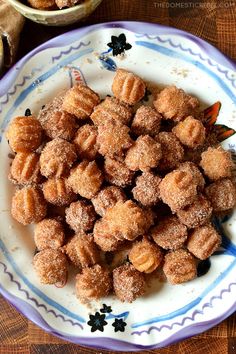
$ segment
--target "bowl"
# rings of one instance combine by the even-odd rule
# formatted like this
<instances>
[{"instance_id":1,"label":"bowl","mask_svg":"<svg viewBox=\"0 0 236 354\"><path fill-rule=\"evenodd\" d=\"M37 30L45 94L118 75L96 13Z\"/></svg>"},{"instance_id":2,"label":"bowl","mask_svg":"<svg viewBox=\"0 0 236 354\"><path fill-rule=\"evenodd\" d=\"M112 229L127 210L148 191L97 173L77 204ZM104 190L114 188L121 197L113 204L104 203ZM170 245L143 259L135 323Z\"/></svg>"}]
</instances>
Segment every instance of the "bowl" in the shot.
<instances>
[{"instance_id":1,"label":"bowl","mask_svg":"<svg viewBox=\"0 0 236 354\"><path fill-rule=\"evenodd\" d=\"M4 52L2 39L0 36L0 74L2 71L4 59Z\"/></svg>"},{"instance_id":2,"label":"bowl","mask_svg":"<svg viewBox=\"0 0 236 354\"><path fill-rule=\"evenodd\" d=\"M8 0L11 5L20 13L27 18L33 21L44 25L51 26L63 26L71 24L76 22L90 15L103 0L86 0L82 3L72 7L64 9L58 10L39 10L31 7L24 4L20 1L16 0Z\"/></svg>"}]
</instances>

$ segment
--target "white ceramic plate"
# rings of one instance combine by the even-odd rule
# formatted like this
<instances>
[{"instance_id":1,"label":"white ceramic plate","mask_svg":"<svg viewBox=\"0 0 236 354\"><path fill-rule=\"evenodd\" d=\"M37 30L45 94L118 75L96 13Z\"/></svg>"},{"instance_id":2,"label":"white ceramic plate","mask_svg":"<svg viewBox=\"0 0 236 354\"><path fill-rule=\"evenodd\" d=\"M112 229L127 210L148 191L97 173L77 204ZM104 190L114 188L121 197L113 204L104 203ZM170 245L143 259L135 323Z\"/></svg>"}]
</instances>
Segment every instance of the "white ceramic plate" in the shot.
<instances>
[{"instance_id":1,"label":"white ceramic plate","mask_svg":"<svg viewBox=\"0 0 236 354\"><path fill-rule=\"evenodd\" d=\"M14 190L7 177L11 160L8 156L10 152L4 133L9 121L15 116L23 114L28 107L35 115L42 106L60 91L71 86L75 80L83 80L103 97L111 92L111 83L117 66L123 67L135 72L147 81L160 85L174 84L197 96L206 108L219 100L223 104L216 123L236 129L236 112L235 107L236 97L236 81L235 64L210 45L198 38L176 29L143 23L129 22L119 22L96 25L69 32L46 43L36 49L15 65L1 81L0 92L1 130L0 155L0 179L1 183L0 198L0 292L27 317L44 329L65 339L87 346L127 351L161 347L203 331L215 325L231 314L236 307L236 214L217 222L223 237L222 250L211 257L211 266L205 275L183 285L174 286L156 281L144 297L137 300L133 304L122 303L111 297L105 299L89 308L79 303L74 294L74 281L72 275L64 288L59 289L52 286L44 286L40 284L32 268L32 260L35 248L31 227L23 227L13 220L10 214L10 201ZM224 147L235 152L236 136L232 136L223 142ZM125 54L121 59L114 55L125 50ZM221 131L225 137L226 127L220 126ZM113 50L107 45L113 42Z\"/></svg>"}]
</instances>

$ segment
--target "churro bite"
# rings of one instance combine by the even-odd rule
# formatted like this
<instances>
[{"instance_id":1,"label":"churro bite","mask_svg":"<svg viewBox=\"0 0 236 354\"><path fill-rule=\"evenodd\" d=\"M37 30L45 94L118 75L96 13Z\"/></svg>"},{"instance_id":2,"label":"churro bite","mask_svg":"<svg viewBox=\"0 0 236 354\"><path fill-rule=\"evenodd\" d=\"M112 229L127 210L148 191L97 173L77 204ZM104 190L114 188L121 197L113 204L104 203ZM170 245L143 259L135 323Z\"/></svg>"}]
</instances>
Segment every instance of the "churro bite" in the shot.
<instances>
[{"instance_id":1,"label":"churro bite","mask_svg":"<svg viewBox=\"0 0 236 354\"><path fill-rule=\"evenodd\" d=\"M48 248L57 249L64 245L65 236L62 223L59 221L55 219L47 218L49 219L44 219L35 225L34 232L34 238L35 244L38 250L40 251Z\"/></svg>"},{"instance_id":2,"label":"churro bite","mask_svg":"<svg viewBox=\"0 0 236 354\"><path fill-rule=\"evenodd\" d=\"M6 138L8 139L11 149L15 152L31 152L36 150L41 145L42 139L42 128L38 120L33 116L21 116L13 119L8 128L6 134Z\"/></svg>"},{"instance_id":3,"label":"churro bite","mask_svg":"<svg viewBox=\"0 0 236 354\"><path fill-rule=\"evenodd\" d=\"M134 74L123 69L118 69L115 76L113 80L112 89L113 92L116 98L130 105L134 105L144 97L145 93L146 86L144 82L141 78Z\"/></svg>"},{"instance_id":4,"label":"churro bite","mask_svg":"<svg viewBox=\"0 0 236 354\"><path fill-rule=\"evenodd\" d=\"M196 257L202 260L204 260L211 256L217 249L220 246L221 242L221 237L217 232L213 226L210 224L208 224L197 228L193 230L188 239L187 245L187 249Z\"/></svg>"},{"instance_id":5,"label":"churro bite","mask_svg":"<svg viewBox=\"0 0 236 354\"><path fill-rule=\"evenodd\" d=\"M137 177L136 180L136 186L132 189L133 197L144 206L150 207L151 206L155 205L160 200L159 185L161 181L160 177L151 172L143 172L142 175Z\"/></svg>"},{"instance_id":6,"label":"churro bite","mask_svg":"<svg viewBox=\"0 0 236 354\"><path fill-rule=\"evenodd\" d=\"M78 84L67 91L64 97L63 103L62 105L62 109L71 114L75 116L80 120L82 120L88 118L92 112L95 106L99 104L100 100L100 99L97 93L96 93L86 85L81 83L82 84Z\"/></svg>"},{"instance_id":7,"label":"churro bite","mask_svg":"<svg viewBox=\"0 0 236 354\"><path fill-rule=\"evenodd\" d=\"M162 116L155 110L149 106L145 106L143 105L138 108L135 114L134 118L132 122L131 129L132 133L136 135L136 136L145 135L151 135L149 136L154 137L159 133L161 122Z\"/></svg>"},{"instance_id":8,"label":"churro bite","mask_svg":"<svg viewBox=\"0 0 236 354\"><path fill-rule=\"evenodd\" d=\"M67 224L76 232L83 231L88 231L92 229L95 221L96 219L96 214L93 205L86 201L81 200L76 202L71 203L69 207L65 210L66 220Z\"/></svg>"},{"instance_id":9,"label":"churro bite","mask_svg":"<svg viewBox=\"0 0 236 354\"><path fill-rule=\"evenodd\" d=\"M128 151L126 155L125 162L129 169L133 171L137 171L139 170L144 171L148 171L152 168L157 167L162 155L161 145L148 135L139 136L132 147Z\"/></svg>"},{"instance_id":10,"label":"churro bite","mask_svg":"<svg viewBox=\"0 0 236 354\"><path fill-rule=\"evenodd\" d=\"M231 177L233 164L231 157L231 153L223 149L222 147L214 148L209 147L208 149L201 154L201 158L200 165L203 169L206 176L211 180L217 180L221 178L230 177Z\"/></svg>"},{"instance_id":11,"label":"churro bite","mask_svg":"<svg viewBox=\"0 0 236 354\"><path fill-rule=\"evenodd\" d=\"M125 188L126 187L132 184L133 179L134 175L134 172L129 169L123 162L112 159L108 157L106 157L104 163L104 169L105 177L106 181L117 186Z\"/></svg>"},{"instance_id":12,"label":"churro bite","mask_svg":"<svg viewBox=\"0 0 236 354\"><path fill-rule=\"evenodd\" d=\"M34 269L38 276L42 284L57 284L55 283L65 284L67 279L67 261L66 257L60 250L48 248L43 250L39 252L34 256L33 263Z\"/></svg>"},{"instance_id":13,"label":"churro bite","mask_svg":"<svg viewBox=\"0 0 236 354\"><path fill-rule=\"evenodd\" d=\"M39 154L32 152L20 152L18 153L17 153L12 163L10 170L9 179L14 183L23 185L28 184L36 184L40 182L42 178L40 171L39 158Z\"/></svg>"},{"instance_id":14,"label":"churro bite","mask_svg":"<svg viewBox=\"0 0 236 354\"><path fill-rule=\"evenodd\" d=\"M105 252L109 252L118 250L123 243L124 243L123 240L118 239L114 234L114 232L111 228L109 222L103 219L96 221L93 232L94 238L95 243L98 245L101 250Z\"/></svg>"},{"instance_id":15,"label":"churro bite","mask_svg":"<svg viewBox=\"0 0 236 354\"><path fill-rule=\"evenodd\" d=\"M47 209L46 201L44 200L42 192L36 187L32 186L28 186L16 191L12 199L11 211L12 217L20 223L24 225L32 224L33 223L38 222L43 219L46 215Z\"/></svg>"},{"instance_id":16,"label":"churro bite","mask_svg":"<svg viewBox=\"0 0 236 354\"><path fill-rule=\"evenodd\" d=\"M191 116L189 116L177 124L171 131L175 134L182 144L193 149L199 146L203 145L206 135L205 128L200 120L198 120Z\"/></svg>"},{"instance_id":17,"label":"churro bite","mask_svg":"<svg viewBox=\"0 0 236 354\"><path fill-rule=\"evenodd\" d=\"M204 189L205 184L205 180L202 173L200 171L196 164L190 161L185 161L187 162L180 163L177 165L177 169L181 171L185 171L191 173L195 183L197 184L197 188L200 192L201 191Z\"/></svg>"},{"instance_id":18,"label":"churro bite","mask_svg":"<svg viewBox=\"0 0 236 354\"><path fill-rule=\"evenodd\" d=\"M90 118L96 126L103 124L107 124L110 120L114 120L120 122L120 123L125 125L129 125L130 122L132 117L132 108L127 104L118 100L117 98L113 97L106 97L104 101L103 101L97 106L95 108Z\"/></svg>"},{"instance_id":19,"label":"churro bite","mask_svg":"<svg viewBox=\"0 0 236 354\"><path fill-rule=\"evenodd\" d=\"M43 10L50 10L54 9L56 4L55 1L56 0L27 0L30 6L36 9Z\"/></svg>"},{"instance_id":20,"label":"churro bite","mask_svg":"<svg viewBox=\"0 0 236 354\"><path fill-rule=\"evenodd\" d=\"M108 186L103 189L91 200L93 204L95 210L98 215L103 216L105 215L107 209L113 207L118 201L122 201L123 202L127 199L125 194L121 188L114 186Z\"/></svg>"},{"instance_id":21,"label":"churro bite","mask_svg":"<svg viewBox=\"0 0 236 354\"><path fill-rule=\"evenodd\" d=\"M211 217L213 208L212 207L210 203L203 195L199 195L194 201L193 203L178 211L177 210L177 215L180 221L189 228L195 228L204 224L209 221L210 217Z\"/></svg>"},{"instance_id":22,"label":"churro bite","mask_svg":"<svg viewBox=\"0 0 236 354\"><path fill-rule=\"evenodd\" d=\"M55 0L55 2L57 6L59 9L72 7L79 3L82 0Z\"/></svg>"},{"instance_id":23,"label":"churro bite","mask_svg":"<svg viewBox=\"0 0 236 354\"><path fill-rule=\"evenodd\" d=\"M208 186L205 190L205 193L211 204L214 212L219 212L226 211L231 209L235 207L236 201L236 189L235 184L232 180L228 178L226 178L216 181Z\"/></svg>"},{"instance_id":24,"label":"churro bite","mask_svg":"<svg viewBox=\"0 0 236 354\"><path fill-rule=\"evenodd\" d=\"M84 232L80 232L76 234L75 234L63 248L63 252L65 253L72 264L80 268L83 268L92 266L95 264L100 262L100 257L98 249L95 243L94 244L93 236L90 234L85 234Z\"/></svg>"},{"instance_id":25,"label":"churro bite","mask_svg":"<svg viewBox=\"0 0 236 354\"><path fill-rule=\"evenodd\" d=\"M110 272L106 269L97 264L92 267L83 269L81 274L77 274L76 279L76 296L82 301L80 302L85 302L89 300L98 299L107 296L111 292L112 288L112 278Z\"/></svg>"},{"instance_id":26,"label":"churro bite","mask_svg":"<svg viewBox=\"0 0 236 354\"><path fill-rule=\"evenodd\" d=\"M40 158L40 170L42 175L48 178L53 177L59 178L68 175L70 169L75 161L77 157L75 146L69 142L64 140L60 138L56 138L47 143L41 153Z\"/></svg>"},{"instance_id":27,"label":"churro bite","mask_svg":"<svg viewBox=\"0 0 236 354\"><path fill-rule=\"evenodd\" d=\"M113 285L115 293L119 300L123 302L127 302L131 303L139 297L144 295L146 285L144 275L140 272L134 268L134 266L129 264L125 264L113 270Z\"/></svg>"},{"instance_id":28,"label":"churro bite","mask_svg":"<svg viewBox=\"0 0 236 354\"><path fill-rule=\"evenodd\" d=\"M157 95L156 99L153 103L157 111L166 119L170 119L176 122L180 121L184 118L191 115L195 116L197 110L199 106L199 102L196 98L189 95L183 90L173 85L165 88Z\"/></svg>"},{"instance_id":29,"label":"churro bite","mask_svg":"<svg viewBox=\"0 0 236 354\"><path fill-rule=\"evenodd\" d=\"M101 171L98 167L95 161L90 161L85 160L71 170L70 175L68 179L68 182L70 186L75 193L79 194L83 197L89 199L93 198L100 189L103 181L103 176Z\"/></svg>"},{"instance_id":30,"label":"churro bite","mask_svg":"<svg viewBox=\"0 0 236 354\"><path fill-rule=\"evenodd\" d=\"M63 178L49 178L45 183L44 181L42 188L44 196L47 202L57 206L65 206L71 203L75 198L75 194L72 189L68 183L67 179Z\"/></svg>"},{"instance_id":31,"label":"churro bite","mask_svg":"<svg viewBox=\"0 0 236 354\"><path fill-rule=\"evenodd\" d=\"M175 212L193 203L193 202L197 196L197 185L191 173L186 171L173 170L173 171L167 174L162 180L159 185L160 194L161 200L165 203L171 208L172 212Z\"/></svg>"},{"instance_id":32,"label":"churro bite","mask_svg":"<svg viewBox=\"0 0 236 354\"><path fill-rule=\"evenodd\" d=\"M179 162L183 160L184 156L184 149L181 144L180 142L173 133L169 132L160 132L156 138L157 141L161 144L162 156L159 162L158 169L165 171L168 170L175 168L178 164Z\"/></svg>"},{"instance_id":33,"label":"churro bite","mask_svg":"<svg viewBox=\"0 0 236 354\"><path fill-rule=\"evenodd\" d=\"M174 251L173 251L165 255L165 260L163 268L164 273L166 276L168 281L172 284L179 284L193 279L196 278L197 274L196 262L194 258L187 250L183 249L179 249Z\"/></svg>"},{"instance_id":34,"label":"churro bite","mask_svg":"<svg viewBox=\"0 0 236 354\"><path fill-rule=\"evenodd\" d=\"M97 131L96 127L88 124L85 124L77 130L75 137L73 141L74 145L75 145L78 156L81 159L86 159L90 161L94 160L97 156L98 151L97 138Z\"/></svg>"},{"instance_id":35,"label":"churro bite","mask_svg":"<svg viewBox=\"0 0 236 354\"><path fill-rule=\"evenodd\" d=\"M130 261L133 265L135 269L136 269L140 272L148 273L152 273L161 263L163 258L163 255L161 250L157 245L152 242L150 242L147 238L143 238L143 240L138 242L136 242L133 244L131 249L129 253L129 259Z\"/></svg>"},{"instance_id":36,"label":"churro bite","mask_svg":"<svg viewBox=\"0 0 236 354\"><path fill-rule=\"evenodd\" d=\"M167 218L161 219L159 223L151 229L151 235L156 244L163 248L163 249L170 250L175 250L182 247L187 239L188 235L186 226L180 222L176 216L168 216Z\"/></svg>"}]
</instances>

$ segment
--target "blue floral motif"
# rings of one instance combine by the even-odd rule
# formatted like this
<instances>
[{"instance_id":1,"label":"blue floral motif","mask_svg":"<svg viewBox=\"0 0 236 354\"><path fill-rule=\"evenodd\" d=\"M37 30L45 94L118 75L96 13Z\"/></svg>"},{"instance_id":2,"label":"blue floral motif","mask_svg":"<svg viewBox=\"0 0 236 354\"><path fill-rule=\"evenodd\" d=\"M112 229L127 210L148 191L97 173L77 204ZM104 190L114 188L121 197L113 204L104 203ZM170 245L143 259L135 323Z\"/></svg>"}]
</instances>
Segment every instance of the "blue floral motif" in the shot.
<instances>
[{"instance_id":1,"label":"blue floral motif","mask_svg":"<svg viewBox=\"0 0 236 354\"><path fill-rule=\"evenodd\" d=\"M90 327L91 325L91 332L94 332L98 330L102 332L104 331L104 326L108 325L107 324L107 322L105 320L105 315L98 312L96 312L95 315L89 315L90 319L87 323Z\"/></svg>"},{"instance_id":2,"label":"blue floral motif","mask_svg":"<svg viewBox=\"0 0 236 354\"><path fill-rule=\"evenodd\" d=\"M125 50L130 50L132 47L132 45L126 42L126 37L124 33L121 33L118 37L116 36L111 36L111 42L107 44L109 48L111 48L113 52L113 56L116 56L125 52Z\"/></svg>"},{"instance_id":3,"label":"blue floral motif","mask_svg":"<svg viewBox=\"0 0 236 354\"><path fill-rule=\"evenodd\" d=\"M123 332L125 331L125 327L127 324L128 323L124 322L122 318L120 319L115 318L115 320L112 324L113 328L114 326L114 331L116 332L121 331L119 332Z\"/></svg>"},{"instance_id":4,"label":"blue floral motif","mask_svg":"<svg viewBox=\"0 0 236 354\"><path fill-rule=\"evenodd\" d=\"M106 304L103 304L103 308L101 309L100 310L101 313L108 313L112 312L112 310L111 306L107 306Z\"/></svg>"}]
</instances>

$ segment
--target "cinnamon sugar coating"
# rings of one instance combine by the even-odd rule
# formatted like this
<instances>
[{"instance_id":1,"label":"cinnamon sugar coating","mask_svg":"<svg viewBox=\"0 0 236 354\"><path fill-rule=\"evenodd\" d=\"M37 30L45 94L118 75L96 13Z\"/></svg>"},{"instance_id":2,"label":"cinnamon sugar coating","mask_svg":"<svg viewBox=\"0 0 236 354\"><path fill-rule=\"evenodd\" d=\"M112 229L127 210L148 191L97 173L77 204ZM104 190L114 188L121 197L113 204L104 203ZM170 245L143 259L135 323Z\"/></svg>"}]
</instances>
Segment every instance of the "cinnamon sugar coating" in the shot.
<instances>
[{"instance_id":1,"label":"cinnamon sugar coating","mask_svg":"<svg viewBox=\"0 0 236 354\"><path fill-rule=\"evenodd\" d=\"M197 195L197 186L191 173L186 171L173 170L173 171L167 174L162 180L159 185L160 194L161 200L165 203L171 208L172 212L175 212L189 205L193 202Z\"/></svg>"},{"instance_id":2,"label":"cinnamon sugar coating","mask_svg":"<svg viewBox=\"0 0 236 354\"><path fill-rule=\"evenodd\" d=\"M75 194L72 189L69 185L67 179L63 178L55 179L57 178L49 178L45 183L44 181L43 186L42 188L45 200L54 205L60 206L64 206L70 204L75 198Z\"/></svg>"},{"instance_id":3,"label":"cinnamon sugar coating","mask_svg":"<svg viewBox=\"0 0 236 354\"><path fill-rule=\"evenodd\" d=\"M48 178L53 177L59 178L68 175L70 169L77 157L76 151L74 145L60 138L56 138L47 143L42 151L40 158L40 170L42 175Z\"/></svg>"},{"instance_id":4,"label":"cinnamon sugar coating","mask_svg":"<svg viewBox=\"0 0 236 354\"><path fill-rule=\"evenodd\" d=\"M213 211L216 212L226 211L233 208L236 204L236 189L235 184L232 180L228 178L226 178L216 181L208 186L205 190L205 193L211 204L213 208Z\"/></svg>"},{"instance_id":5,"label":"cinnamon sugar coating","mask_svg":"<svg viewBox=\"0 0 236 354\"><path fill-rule=\"evenodd\" d=\"M201 158L200 165L203 169L208 178L214 181L220 179L220 178L231 177L232 173L233 162L232 161L230 152L226 151L222 147L214 148L209 147L208 149L201 154Z\"/></svg>"},{"instance_id":6,"label":"cinnamon sugar coating","mask_svg":"<svg viewBox=\"0 0 236 354\"><path fill-rule=\"evenodd\" d=\"M120 122L120 123L128 126L132 117L132 109L130 106L114 97L106 97L104 101L103 101L97 106L95 108L90 118L91 118L93 122L96 126L109 123L110 120L114 120Z\"/></svg>"},{"instance_id":7,"label":"cinnamon sugar coating","mask_svg":"<svg viewBox=\"0 0 236 354\"><path fill-rule=\"evenodd\" d=\"M152 137L154 137L159 133L162 116L155 110L149 106L145 106L143 105L138 108L136 112L131 126L131 130L136 136L145 135L149 135Z\"/></svg>"},{"instance_id":8,"label":"cinnamon sugar coating","mask_svg":"<svg viewBox=\"0 0 236 354\"><path fill-rule=\"evenodd\" d=\"M108 186L103 189L91 200L93 204L95 210L98 215L103 216L105 215L107 209L113 207L118 201L122 201L123 202L127 199L125 194L121 188L114 186Z\"/></svg>"},{"instance_id":9,"label":"cinnamon sugar coating","mask_svg":"<svg viewBox=\"0 0 236 354\"><path fill-rule=\"evenodd\" d=\"M33 116L20 116L13 119L9 125L8 129L6 133L6 138L8 139L11 149L15 152L31 152L36 150L40 146L42 139L42 128L38 120Z\"/></svg>"},{"instance_id":10,"label":"cinnamon sugar coating","mask_svg":"<svg viewBox=\"0 0 236 354\"><path fill-rule=\"evenodd\" d=\"M211 256L217 249L220 246L221 242L221 237L210 223L206 225L197 228L193 230L188 239L187 246L188 250L196 257L202 260L204 260Z\"/></svg>"},{"instance_id":11,"label":"cinnamon sugar coating","mask_svg":"<svg viewBox=\"0 0 236 354\"><path fill-rule=\"evenodd\" d=\"M133 197L144 206L150 207L151 206L155 205L160 199L159 185L161 181L160 177L151 172L143 172L142 175L136 178L136 186L132 189Z\"/></svg>"},{"instance_id":12,"label":"cinnamon sugar coating","mask_svg":"<svg viewBox=\"0 0 236 354\"><path fill-rule=\"evenodd\" d=\"M116 238L113 231L110 226L109 222L103 219L96 221L93 232L94 234L94 240L101 250L105 252L109 252L118 250L123 243L123 241Z\"/></svg>"},{"instance_id":13,"label":"cinnamon sugar coating","mask_svg":"<svg viewBox=\"0 0 236 354\"><path fill-rule=\"evenodd\" d=\"M197 110L199 106L199 102L196 98L191 96L187 94L181 89L176 87L175 85L165 87L157 96L156 99L153 103L157 111L163 115L164 119L170 119L176 122L180 121L184 118L190 115L195 115Z\"/></svg>"},{"instance_id":14,"label":"cinnamon sugar coating","mask_svg":"<svg viewBox=\"0 0 236 354\"><path fill-rule=\"evenodd\" d=\"M166 276L168 281L172 284L178 284L194 279L197 275L197 273L196 262L194 258L187 250L183 249L180 249L176 250L166 254L165 258L165 262L163 268L163 270Z\"/></svg>"},{"instance_id":15,"label":"cinnamon sugar coating","mask_svg":"<svg viewBox=\"0 0 236 354\"><path fill-rule=\"evenodd\" d=\"M177 215L180 221L189 228L195 228L204 224L210 219L212 212L213 208L212 208L210 203L203 195L199 195L194 201L193 203L178 211L177 210Z\"/></svg>"},{"instance_id":16,"label":"cinnamon sugar coating","mask_svg":"<svg viewBox=\"0 0 236 354\"><path fill-rule=\"evenodd\" d=\"M201 191L204 189L205 184L205 180L202 174L196 164L192 162L188 161L184 162L177 165L177 169L181 171L186 171L190 173L191 173L195 183L197 184L197 188L200 192Z\"/></svg>"},{"instance_id":17,"label":"cinnamon sugar coating","mask_svg":"<svg viewBox=\"0 0 236 354\"><path fill-rule=\"evenodd\" d=\"M161 145L148 135L139 136L132 147L128 151L125 160L126 164L130 170L135 171L141 170L142 171L148 171L152 168L157 167L162 155Z\"/></svg>"},{"instance_id":18,"label":"cinnamon sugar coating","mask_svg":"<svg viewBox=\"0 0 236 354\"><path fill-rule=\"evenodd\" d=\"M67 224L76 232L83 231L88 231L92 229L95 221L96 219L96 214L93 205L86 201L78 201L70 204L70 206L65 210L66 220Z\"/></svg>"},{"instance_id":19,"label":"cinnamon sugar coating","mask_svg":"<svg viewBox=\"0 0 236 354\"><path fill-rule=\"evenodd\" d=\"M59 9L65 8L72 7L80 2L80 0L55 0L55 2Z\"/></svg>"},{"instance_id":20,"label":"cinnamon sugar coating","mask_svg":"<svg viewBox=\"0 0 236 354\"><path fill-rule=\"evenodd\" d=\"M98 151L97 138L97 131L96 127L88 124L85 124L77 130L75 137L73 141L74 144L76 148L78 156L81 159L86 159L91 161L95 159L97 156Z\"/></svg>"},{"instance_id":21,"label":"cinnamon sugar coating","mask_svg":"<svg viewBox=\"0 0 236 354\"><path fill-rule=\"evenodd\" d=\"M42 284L48 284L65 283L67 278L67 262L66 257L60 250L56 249L52 249L48 248L41 251L34 256L33 263L34 269L38 276Z\"/></svg>"},{"instance_id":22,"label":"cinnamon sugar coating","mask_svg":"<svg viewBox=\"0 0 236 354\"><path fill-rule=\"evenodd\" d=\"M104 163L104 165L105 179L110 183L123 188L132 184L132 181L134 176L134 172L129 169L123 162L112 159L108 157L106 157Z\"/></svg>"},{"instance_id":23,"label":"cinnamon sugar coating","mask_svg":"<svg viewBox=\"0 0 236 354\"><path fill-rule=\"evenodd\" d=\"M40 251L47 248L57 249L63 246L64 242L65 236L62 223L59 221L55 219L43 219L43 220L36 224L34 230L34 239L37 249Z\"/></svg>"},{"instance_id":24,"label":"cinnamon sugar coating","mask_svg":"<svg viewBox=\"0 0 236 354\"><path fill-rule=\"evenodd\" d=\"M82 120L85 119L90 116L94 108L100 101L99 95L94 92L94 91L84 84L80 83L68 90L65 95L63 100L62 109L71 114L75 115L78 119Z\"/></svg>"},{"instance_id":25,"label":"cinnamon sugar coating","mask_svg":"<svg viewBox=\"0 0 236 354\"><path fill-rule=\"evenodd\" d=\"M95 161L90 162L85 160L78 165L72 169L71 168L69 179L68 177L68 182L74 192L79 194L83 197L89 199L93 198L100 189L103 181L103 176Z\"/></svg>"},{"instance_id":26,"label":"cinnamon sugar coating","mask_svg":"<svg viewBox=\"0 0 236 354\"><path fill-rule=\"evenodd\" d=\"M27 0L30 6L36 9L43 10L51 10L55 8L56 6L55 0Z\"/></svg>"},{"instance_id":27,"label":"cinnamon sugar coating","mask_svg":"<svg viewBox=\"0 0 236 354\"><path fill-rule=\"evenodd\" d=\"M141 78L134 74L123 69L118 69L115 76L113 80L112 89L113 92L116 98L130 105L133 105L142 99L145 94L146 85L145 84Z\"/></svg>"},{"instance_id":28,"label":"cinnamon sugar coating","mask_svg":"<svg viewBox=\"0 0 236 354\"><path fill-rule=\"evenodd\" d=\"M191 116L189 116L177 124L171 131L175 134L182 144L187 146L191 148L195 148L199 146L203 145L206 135L205 128L200 120L198 120Z\"/></svg>"},{"instance_id":29,"label":"cinnamon sugar coating","mask_svg":"<svg viewBox=\"0 0 236 354\"><path fill-rule=\"evenodd\" d=\"M136 269L140 272L149 273L151 273L161 264L163 257L161 249L155 244L151 242L146 238L145 237L142 241L136 242L133 244L131 250L129 254L129 259L135 268Z\"/></svg>"},{"instance_id":30,"label":"cinnamon sugar coating","mask_svg":"<svg viewBox=\"0 0 236 354\"><path fill-rule=\"evenodd\" d=\"M135 269L133 265L125 264L113 270L113 285L115 293L119 300L123 302L127 302L131 303L139 297L144 295L146 286L145 279L142 273Z\"/></svg>"},{"instance_id":31,"label":"cinnamon sugar coating","mask_svg":"<svg viewBox=\"0 0 236 354\"><path fill-rule=\"evenodd\" d=\"M161 160L159 162L158 169L166 171L175 168L178 164L179 162L183 160L184 156L184 150L180 142L175 136L173 133L169 132L160 132L156 138L157 141L161 144L162 156Z\"/></svg>"},{"instance_id":32,"label":"cinnamon sugar coating","mask_svg":"<svg viewBox=\"0 0 236 354\"><path fill-rule=\"evenodd\" d=\"M111 292L112 286L112 280L110 272L106 269L97 264L90 268L84 268L81 274L77 274L76 279L76 295L82 302L86 302L88 300L99 299L106 296Z\"/></svg>"},{"instance_id":33,"label":"cinnamon sugar coating","mask_svg":"<svg viewBox=\"0 0 236 354\"><path fill-rule=\"evenodd\" d=\"M40 182L42 177L40 173L39 156L39 154L31 152L21 152L17 153L12 163L10 170L9 178L13 183L25 185L23 184L36 184Z\"/></svg>"},{"instance_id":34,"label":"cinnamon sugar coating","mask_svg":"<svg viewBox=\"0 0 236 354\"><path fill-rule=\"evenodd\" d=\"M163 248L167 250L175 250L182 247L187 239L188 235L186 226L180 222L176 216L170 216L163 219L155 226L151 229L151 235L156 244Z\"/></svg>"},{"instance_id":35,"label":"cinnamon sugar coating","mask_svg":"<svg viewBox=\"0 0 236 354\"><path fill-rule=\"evenodd\" d=\"M38 222L44 218L46 214L47 210L47 206L42 193L39 189L33 186L28 186L16 191L12 199L11 212L13 218L23 225L27 225L33 223Z\"/></svg>"}]
</instances>

